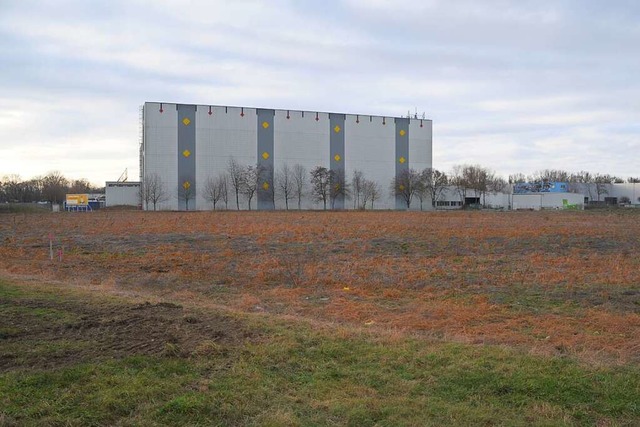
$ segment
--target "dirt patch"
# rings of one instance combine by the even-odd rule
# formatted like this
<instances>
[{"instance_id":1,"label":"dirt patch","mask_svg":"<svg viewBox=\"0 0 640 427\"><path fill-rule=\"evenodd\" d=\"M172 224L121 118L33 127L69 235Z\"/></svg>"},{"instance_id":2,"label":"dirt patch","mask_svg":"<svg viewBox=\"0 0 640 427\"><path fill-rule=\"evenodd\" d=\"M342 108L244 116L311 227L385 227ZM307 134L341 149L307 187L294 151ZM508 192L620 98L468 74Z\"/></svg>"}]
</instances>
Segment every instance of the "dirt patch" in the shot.
<instances>
[{"instance_id":1,"label":"dirt patch","mask_svg":"<svg viewBox=\"0 0 640 427\"><path fill-rule=\"evenodd\" d=\"M27 299L0 299L0 372L18 369L42 369L98 360L117 359L135 355L185 357L204 352L224 352L226 348L257 338L256 334L248 330L239 320L223 315L189 311L178 305L170 303L114 304L96 304L79 301Z\"/></svg>"}]
</instances>

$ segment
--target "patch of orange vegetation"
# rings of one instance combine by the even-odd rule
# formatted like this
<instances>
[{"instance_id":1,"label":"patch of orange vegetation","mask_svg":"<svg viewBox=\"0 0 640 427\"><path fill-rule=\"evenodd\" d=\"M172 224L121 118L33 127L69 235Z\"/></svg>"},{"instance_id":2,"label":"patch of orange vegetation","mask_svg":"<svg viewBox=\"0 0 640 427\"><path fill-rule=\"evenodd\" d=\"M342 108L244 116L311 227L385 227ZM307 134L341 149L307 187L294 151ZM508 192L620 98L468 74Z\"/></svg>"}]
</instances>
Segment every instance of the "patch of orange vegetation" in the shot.
<instances>
[{"instance_id":1,"label":"patch of orange vegetation","mask_svg":"<svg viewBox=\"0 0 640 427\"><path fill-rule=\"evenodd\" d=\"M544 354L574 354L587 360L600 359L622 363L639 361L640 347L640 211L615 213L567 212L537 212L515 213L475 212L422 213L416 212L147 212L98 212L90 214L69 214L0 216L0 268L8 273L104 285L105 290L127 289L226 306L235 310L256 311L444 337L468 342L516 345ZM48 233L53 233L55 251L64 247L63 261L49 259Z\"/></svg>"}]
</instances>

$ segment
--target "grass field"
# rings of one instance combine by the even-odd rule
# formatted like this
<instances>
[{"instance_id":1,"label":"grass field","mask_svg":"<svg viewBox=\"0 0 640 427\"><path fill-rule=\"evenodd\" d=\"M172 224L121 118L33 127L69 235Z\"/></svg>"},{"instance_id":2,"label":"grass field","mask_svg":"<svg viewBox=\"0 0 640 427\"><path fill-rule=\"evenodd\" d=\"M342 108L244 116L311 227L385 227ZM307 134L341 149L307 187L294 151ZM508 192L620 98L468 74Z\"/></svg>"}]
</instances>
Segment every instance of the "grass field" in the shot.
<instances>
[{"instance_id":1,"label":"grass field","mask_svg":"<svg viewBox=\"0 0 640 427\"><path fill-rule=\"evenodd\" d=\"M0 425L373 425L639 425L640 413L640 211L611 212L472 212L426 213L375 212L159 213L123 212L2 215L0 221ZM53 240L54 260L49 257L49 234Z\"/></svg>"}]
</instances>

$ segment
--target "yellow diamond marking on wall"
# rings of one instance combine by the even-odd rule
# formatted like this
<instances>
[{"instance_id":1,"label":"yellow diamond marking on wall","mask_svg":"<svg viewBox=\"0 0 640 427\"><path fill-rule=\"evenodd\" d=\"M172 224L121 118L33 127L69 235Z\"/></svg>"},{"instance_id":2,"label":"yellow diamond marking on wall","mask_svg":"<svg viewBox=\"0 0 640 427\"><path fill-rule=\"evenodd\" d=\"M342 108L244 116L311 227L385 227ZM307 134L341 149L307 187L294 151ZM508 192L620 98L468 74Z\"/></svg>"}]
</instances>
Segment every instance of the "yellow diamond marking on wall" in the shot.
<instances>
[{"instance_id":1,"label":"yellow diamond marking on wall","mask_svg":"<svg viewBox=\"0 0 640 427\"><path fill-rule=\"evenodd\" d=\"M262 187L266 192L270 187L269 185L268 182L264 182L262 186Z\"/></svg>"},{"instance_id":2,"label":"yellow diamond marking on wall","mask_svg":"<svg viewBox=\"0 0 640 427\"><path fill-rule=\"evenodd\" d=\"M190 182L189 181L185 181L182 185L185 190L188 190L191 186Z\"/></svg>"},{"instance_id":3,"label":"yellow diamond marking on wall","mask_svg":"<svg viewBox=\"0 0 640 427\"><path fill-rule=\"evenodd\" d=\"M400 130L400 133L399 131L400 136L404 136L406 134L405 130Z\"/></svg>"},{"instance_id":4,"label":"yellow diamond marking on wall","mask_svg":"<svg viewBox=\"0 0 640 427\"><path fill-rule=\"evenodd\" d=\"M182 153L184 157L189 157L191 153L189 150L184 150Z\"/></svg>"},{"instance_id":5,"label":"yellow diamond marking on wall","mask_svg":"<svg viewBox=\"0 0 640 427\"><path fill-rule=\"evenodd\" d=\"M400 189L401 191L405 189L404 185L400 185L399 187L399 191Z\"/></svg>"},{"instance_id":6,"label":"yellow diamond marking on wall","mask_svg":"<svg viewBox=\"0 0 640 427\"><path fill-rule=\"evenodd\" d=\"M267 152L263 152L262 155L263 159L266 160L270 157L269 153Z\"/></svg>"},{"instance_id":7,"label":"yellow diamond marking on wall","mask_svg":"<svg viewBox=\"0 0 640 427\"><path fill-rule=\"evenodd\" d=\"M407 161L406 160L404 157L400 157L399 160L400 163L403 164Z\"/></svg>"},{"instance_id":8,"label":"yellow diamond marking on wall","mask_svg":"<svg viewBox=\"0 0 640 427\"><path fill-rule=\"evenodd\" d=\"M335 161L339 162L341 160L341 156L337 154L334 157Z\"/></svg>"},{"instance_id":9,"label":"yellow diamond marking on wall","mask_svg":"<svg viewBox=\"0 0 640 427\"><path fill-rule=\"evenodd\" d=\"M191 121L190 122L189 118L185 117L182 121L185 126L188 126L189 125Z\"/></svg>"},{"instance_id":10,"label":"yellow diamond marking on wall","mask_svg":"<svg viewBox=\"0 0 640 427\"><path fill-rule=\"evenodd\" d=\"M334 128L334 131L337 133L339 133L341 129L337 124Z\"/></svg>"},{"instance_id":11,"label":"yellow diamond marking on wall","mask_svg":"<svg viewBox=\"0 0 640 427\"><path fill-rule=\"evenodd\" d=\"M269 123L265 121L265 122L262 123L262 127L265 129L267 129L269 127Z\"/></svg>"}]
</instances>

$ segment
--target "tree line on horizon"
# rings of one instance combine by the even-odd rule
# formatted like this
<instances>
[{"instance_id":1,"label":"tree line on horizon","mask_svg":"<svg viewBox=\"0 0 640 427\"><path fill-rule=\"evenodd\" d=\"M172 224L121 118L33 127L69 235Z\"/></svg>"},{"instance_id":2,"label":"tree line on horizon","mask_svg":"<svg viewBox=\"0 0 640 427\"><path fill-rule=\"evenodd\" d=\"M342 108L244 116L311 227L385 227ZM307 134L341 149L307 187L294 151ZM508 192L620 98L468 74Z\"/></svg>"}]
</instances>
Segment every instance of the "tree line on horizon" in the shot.
<instances>
[{"instance_id":1,"label":"tree line on horizon","mask_svg":"<svg viewBox=\"0 0 640 427\"><path fill-rule=\"evenodd\" d=\"M37 202L62 203L65 199L67 194L104 193L104 187L97 187L93 185L86 179L68 179L60 171L53 171L41 176L24 180L17 174L5 175L0 180L0 203L30 203Z\"/></svg>"},{"instance_id":2,"label":"tree line on horizon","mask_svg":"<svg viewBox=\"0 0 640 427\"><path fill-rule=\"evenodd\" d=\"M372 209L387 189L390 195L399 197L408 208L417 202L422 210L425 203L430 203L434 208L446 187L454 188L463 203L467 194L472 193L483 201L487 194L505 192L514 184L528 182L565 182L569 184L569 191L584 191L594 200L607 192L607 184L618 183L640 183L640 177L632 177L625 180L613 175L581 171L576 173L555 169L544 169L529 175L519 173L510 175L505 179L488 168L478 165L456 165L448 173L431 168L421 170L409 169L390 182L386 190L381 187L380 183L367 178L362 171L355 170L350 178L322 166L318 166L309 171L299 164L281 166L272 177L256 165L243 165L231 157L225 171L215 176L208 177L200 191L202 196L215 209L222 207L239 209L246 201L248 209L260 188L267 192L274 205L277 199L283 201L287 211L292 205L301 210L303 200L309 196L314 202L321 203L324 209L335 208L335 201L342 197L354 209ZM53 171L41 176L24 180L18 175L4 175L0 181L0 202L28 203L37 202L60 203L64 201L66 194L104 193L104 187L93 186L87 179L68 179L60 171ZM156 174L149 174L141 184L140 197L147 207L155 210L160 204L169 200L169 193L161 177ZM178 196L188 206L195 198L195 189L181 187ZM266 181L268 188L263 187Z\"/></svg>"},{"instance_id":3,"label":"tree line on horizon","mask_svg":"<svg viewBox=\"0 0 640 427\"><path fill-rule=\"evenodd\" d=\"M383 195L381 184L366 177L363 171L355 170L350 177L319 165L308 171L301 164L283 164L273 175L255 165L243 165L231 157L224 171L214 176L209 176L200 190L201 195L214 209L241 209L241 200L246 203L247 210L251 210L251 204L259 190L266 191L275 209L276 200L283 201L286 210L290 210L290 203L301 210L303 199L308 197L315 202L322 204L323 209L334 208L338 198L349 202L353 209L373 209L375 204ZM571 173L561 170L547 169L538 171L531 175L516 174L503 178L490 169L479 165L456 165L447 173L430 167L422 170L407 169L389 183L388 190L391 197L399 197L408 210L417 200L422 210L426 202L433 208L446 188L454 188L463 205L467 196L471 192L485 205L486 195L509 192L514 184L526 182L556 182L579 183L585 185L590 194L593 185L598 196L607 193L604 184L621 183L626 181L612 175L586 172ZM140 197L146 208L156 210L158 206L169 200L169 193L160 175L152 173L146 176L141 184ZM187 210L196 196L196 191L185 178L181 178L178 194L178 199L184 202ZM629 178L627 182L640 182L640 178ZM578 191L577 187L569 187L574 191Z\"/></svg>"}]
</instances>

